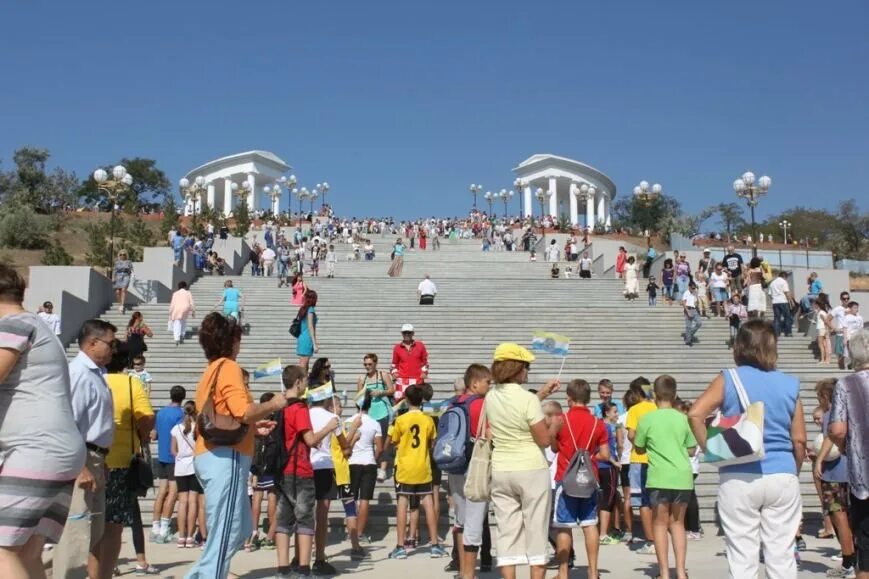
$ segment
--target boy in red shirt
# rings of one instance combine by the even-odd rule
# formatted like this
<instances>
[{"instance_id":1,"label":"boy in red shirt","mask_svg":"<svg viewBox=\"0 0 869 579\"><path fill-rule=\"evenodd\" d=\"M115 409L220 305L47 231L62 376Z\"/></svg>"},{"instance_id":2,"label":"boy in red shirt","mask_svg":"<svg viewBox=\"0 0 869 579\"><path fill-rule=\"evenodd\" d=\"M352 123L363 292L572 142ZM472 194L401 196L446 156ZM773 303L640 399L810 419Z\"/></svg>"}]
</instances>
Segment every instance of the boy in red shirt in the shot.
<instances>
[{"instance_id":1,"label":"boy in red shirt","mask_svg":"<svg viewBox=\"0 0 869 579\"><path fill-rule=\"evenodd\" d=\"M306 388L306 372L301 366L286 366L282 374L282 381L288 395L297 399L281 411L284 430L284 442L288 452L288 460L283 472L283 477L278 486L278 501L276 519L276 543L278 562L278 579L287 579L293 571L302 575L311 575L311 553L314 531L314 514L315 504L314 473L310 460L310 448L315 446L338 427L338 419L334 418L319 431L313 433L308 406L300 399ZM290 534L295 534L295 569L291 568L289 560L289 544Z\"/></svg>"},{"instance_id":2,"label":"boy in red shirt","mask_svg":"<svg viewBox=\"0 0 869 579\"><path fill-rule=\"evenodd\" d=\"M598 474L598 461L610 459L607 430L604 423L593 416L587 406L590 401L591 386L584 380L577 379L570 382L567 389L569 411L561 417L557 436L551 449L558 454L557 459L555 501L552 527L556 530L556 557L559 563L558 579L568 579L568 559L573 542L572 529L581 527L584 535L588 562L588 577L597 577L599 544L598 515L597 507L599 491L595 491L589 498L570 497L563 493L562 484L568 465L578 450L587 450L592 458L592 465L596 478Z\"/></svg>"}]
</instances>

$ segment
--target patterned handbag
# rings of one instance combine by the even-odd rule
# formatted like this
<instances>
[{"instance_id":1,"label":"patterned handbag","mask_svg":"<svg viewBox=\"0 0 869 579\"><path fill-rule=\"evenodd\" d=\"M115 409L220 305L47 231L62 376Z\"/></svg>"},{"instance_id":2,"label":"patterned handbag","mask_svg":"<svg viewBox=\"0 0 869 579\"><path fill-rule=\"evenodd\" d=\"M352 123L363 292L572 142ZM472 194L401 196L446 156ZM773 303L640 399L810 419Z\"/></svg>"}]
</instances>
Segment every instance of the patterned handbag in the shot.
<instances>
[{"instance_id":1,"label":"patterned handbag","mask_svg":"<svg viewBox=\"0 0 869 579\"><path fill-rule=\"evenodd\" d=\"M764 433L764 402L751 403L736 369L728 369L727 371L734 385L743 413L733 416L724 416L720 410L706 421L707 441L704 462L709 463L718 468L722 467L759 461L764 457L763 437Z\"/></svg>"}]
</instances>

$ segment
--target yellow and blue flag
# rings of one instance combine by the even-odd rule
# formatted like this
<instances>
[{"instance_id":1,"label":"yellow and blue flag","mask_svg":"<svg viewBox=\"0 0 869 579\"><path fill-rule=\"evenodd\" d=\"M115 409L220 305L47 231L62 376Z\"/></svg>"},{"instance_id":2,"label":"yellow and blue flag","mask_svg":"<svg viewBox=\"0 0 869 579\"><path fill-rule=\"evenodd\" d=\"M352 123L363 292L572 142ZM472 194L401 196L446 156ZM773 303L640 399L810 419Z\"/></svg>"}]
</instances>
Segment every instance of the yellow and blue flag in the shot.
<instances>
[{"instance_id":1,"label":"yellow and blue flag","mask_svg":"<svg viewBox=\"0 0 869 579\"><path fill-rule=\"evenodd\" d=\"M543 352L562 357L566 357L568 354L570 339L571 338L550 332L540 331L535 331L533 334L531 349L534 351Z\"/></svg>"},{"instance_id":2,"label":"yellow and blue flag","mask_svg":"<svg viewBox=\"0 0 869 579\"><path fill-rule=\"evenodd\" d=\"M334 395L334 388L332 382L330 381L321 386L314 388L309 388L306 390L305 397L308 402L320 402L332 398Z\"/></svg>"},{"instance_id":3,"label":"yellow and blue flag","mask_svg":"<svg viewBox=\"0 0 869 579\"><path fill-rule=\"evenodd\" d=\"M280 376L282 373L282 367L280 357L269 361L257 367L254 371L254 379L258 379L270 376Z\"/></svg>"}]
</instances>

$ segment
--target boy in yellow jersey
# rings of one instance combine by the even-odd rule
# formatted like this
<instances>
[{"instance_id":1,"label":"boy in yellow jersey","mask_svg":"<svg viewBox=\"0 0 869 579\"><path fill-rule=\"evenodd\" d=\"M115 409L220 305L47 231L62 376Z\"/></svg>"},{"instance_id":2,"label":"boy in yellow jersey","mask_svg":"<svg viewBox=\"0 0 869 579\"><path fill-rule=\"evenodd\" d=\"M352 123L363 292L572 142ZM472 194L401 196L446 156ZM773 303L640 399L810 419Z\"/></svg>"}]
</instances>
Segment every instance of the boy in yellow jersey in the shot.
<instances>
[{"instance_id":1,"label":"boy in yellow jersey","mask_svg":"<svg viewBox=\"0 0 869 579\"><path fill-rule=\"evenodd\" d=\"M343 448L337 437L332 438L330 448L333 460L335 475L335 479L338 489L338 496L344 506L347 532L351 542L351 560L363 560L366 554L359 542L359 535L357 521L357 509L351 488L350 479L350 471L348 459L353 445L358 439L358 430L361 423L361 416L353 420L346 421L341 425L347 444L347 448ZM340 417L342 412L341 398L337 394L333 396L332 412Z\"/></svg>"},{"instance_id":2,"label":"boy in yellow jersey","mask_svg":"<svg viewBox=\"0 0 869 579\"><path fill-rule=\"evenodd\" d=\"M653 532L651 502L649 492L647 488L648 456L637 452L636 448L631 448L629 477L632 489L641 489L639 504L631 505L639 508L645 543L637 552L643 554L655 554L655 547L653 541ZM629 386L630 391L635 392L640 401L628 410L626 420L626 427L629 440L633 443L641 419L647 414L657 410L657 406L651 398L650 381L644 377L637 377ZM634 536L632 541L637 542L638 538Z\"/></svg>"},{"instance_id":3,"label":"boy in yellow jersey","mask_svg":"<svg viewBox=\"0 0 869 579\"><path fill-rule=\"evenodd\" d=\"M421 506L425 512L431 544L430 553L432 558L444 557L447 553L439 543L437 528L432 501L432 476L430 451L435 439L435 429L432 419L421 411L423 400L423 390L415 385L404 391L409 411L395 419L390 439L397 448L395 477L398 500L397 523L397 545L388 557L392 559L406 559L407 552L404 546L406 530L407 510L411 497L419 497Z\"/></svg>"}]
</instances>

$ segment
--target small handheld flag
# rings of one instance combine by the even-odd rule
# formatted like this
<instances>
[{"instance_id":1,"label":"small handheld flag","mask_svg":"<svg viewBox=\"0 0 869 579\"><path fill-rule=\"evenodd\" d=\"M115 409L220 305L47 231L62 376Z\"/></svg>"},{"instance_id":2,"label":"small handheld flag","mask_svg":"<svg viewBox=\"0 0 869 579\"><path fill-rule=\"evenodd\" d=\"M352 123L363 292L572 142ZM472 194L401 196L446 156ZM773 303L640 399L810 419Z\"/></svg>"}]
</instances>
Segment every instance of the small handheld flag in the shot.
<instances>
[{"instance_id":1,"label":"small handheld flag","mask_svg":"<svg viewBox=\"0 0 869 579\"><path fill-rule=\"evenodd\" d=\"M280 376L282 373L282 367L280 358L269 361L257 367L254 371L254 379L258 379L270 376Z\"/></svg>"},{"instance_id":2,"label":"small handheld flag","mask_svg":"<svg viewBox=\"0 0 869 579\"><path fill-rule=\"evenodd\" d=\"M323 385L315 388L309 388L304 395L308 402L320 402L331 398L334 394L334 388L332 382L330 381Z\"/></svg>"},{"instance_id":3,"label":"small handheld flag","mask_svg":"<svg viewBox=\"0 0 869 579\"><path fill-rule=\"evenodd\" d=\"M550 332L540 331L535 331L533 334L531 349L534 351L543 352L562 357L566 357L569 349L570 338L565 336Z\"/></svg>"}]
</instances>

